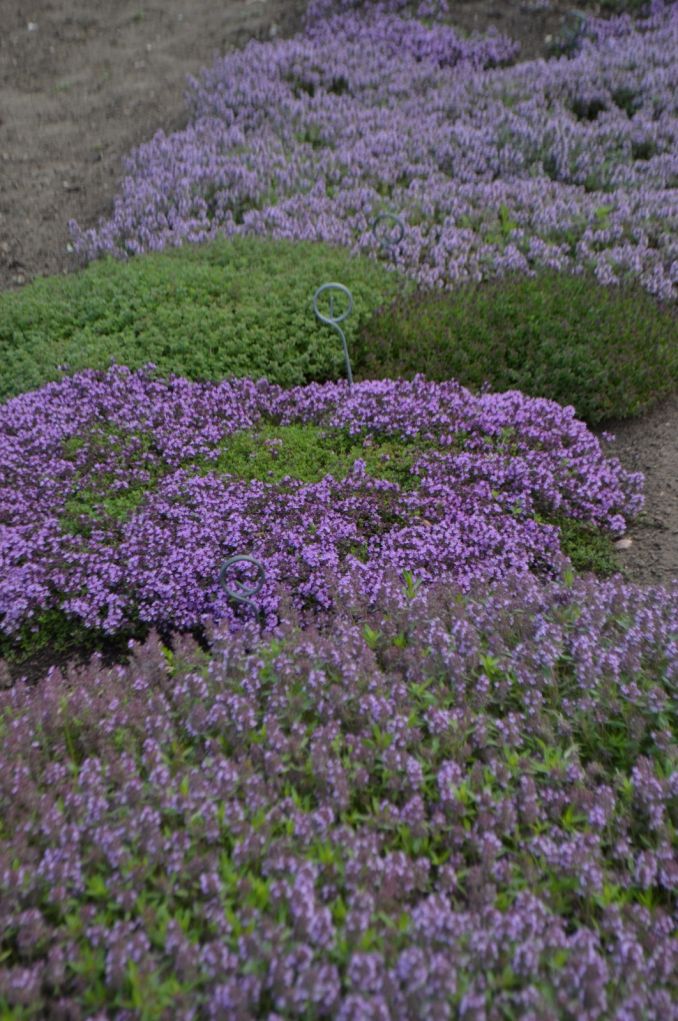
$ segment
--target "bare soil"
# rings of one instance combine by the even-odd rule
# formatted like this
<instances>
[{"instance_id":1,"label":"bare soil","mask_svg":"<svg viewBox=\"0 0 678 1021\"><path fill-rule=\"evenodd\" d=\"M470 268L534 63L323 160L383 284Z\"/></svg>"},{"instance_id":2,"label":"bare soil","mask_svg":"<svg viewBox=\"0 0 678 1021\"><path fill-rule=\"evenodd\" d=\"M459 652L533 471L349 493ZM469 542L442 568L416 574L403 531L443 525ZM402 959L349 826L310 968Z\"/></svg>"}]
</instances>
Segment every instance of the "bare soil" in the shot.
<instances>
[{"instance_id":1,"label":"bare soil","mask_svg":"<svg viewBox=\"0 0 678 1021\"><path fill-rule=\"evenodd\" d=\"M76 267L69 251L68 220L90 227L112 211L112 202L123 176L123 156L161 129L169 133L186 125L187 117L183 97L186 76L211 62L215 56L254 39L293 34L300 26L306 0L115 0L0 0L0 290L19 288L37 276L70 272ZM630 528L631 545L619 552L629 581L668 584L678 576L678 397L674 397L643 419L611 428L619 436L613 450L627 468L642 471L646 477L646 513ZM560 34L571 6L563 0L552 0L546 9L539 0L452 0L456 25L467 32L484 31L491 25L521 41L523 57L547 56L550 39Z\"/></svg>"}]
</instances>

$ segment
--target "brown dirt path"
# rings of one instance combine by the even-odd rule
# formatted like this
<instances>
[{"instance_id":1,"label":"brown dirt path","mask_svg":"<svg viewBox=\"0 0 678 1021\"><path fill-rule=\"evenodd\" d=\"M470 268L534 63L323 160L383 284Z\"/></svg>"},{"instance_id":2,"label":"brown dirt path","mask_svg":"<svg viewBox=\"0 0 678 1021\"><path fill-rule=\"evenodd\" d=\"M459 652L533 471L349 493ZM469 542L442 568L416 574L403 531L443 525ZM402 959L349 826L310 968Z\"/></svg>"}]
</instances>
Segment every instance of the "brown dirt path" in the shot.
<instances>
[{"instance_id":1,"label":"brown dirt path","mask_svg":"<svg viewBox=\"0 0 678 1021\"><path fill-rule=\"evenodd\" d=\"M215 55L255 38L289 34L299 28L306 0L117 0L112 4L93 0L0 0L0 290L20 287L36 276L72 271L74 262L68 251L68 221L72 218L87 227L111 212L113 198L123 177L122 157L161 128L170 133L186 124L183 94L186 75L211 62ZM626 467L646 474L646 513L628 532L633 543L619 555L631 581L669 583L678 576L678 398L673 398L643 420L618 426L614 451ZM492 25L521 41L524 57L546 55L547 37L558 34L571 4L560 0L498 0L452 0L456 24L466 32L481 31Z\"/></svg>"},{"instance_id":2,"label":"brown dirt path","mask_svg":"<svg viewBox=\"0 0 678 1021\"><path fill-rule=\"evenodd\" d=\"M643 584L658 584L669 585L678 579L678 396L674 395L641 419L608 425L607 430L615 435L616 439L609 449L628 470L643 472L645 479L645 510L637 520L632 523L625 538L631 540L631 545L619 551L620 564L629 580Z\"/></svg>"},{"instance_id":3,"label":"brown dirt path","mask_svg":"<svg viewBox=\"0 0 678 1021\"><path fill-rule=\"evenodd\" d=\"M305 8L304 0L117 0L0 0L0 290L19 286L36 276L65 272L75 267L67 248L69 218L89 226L111 211L113 196L122 178L122 157L161 128L170 133L187 124L183 98L186 76L211 63L215 56L253 39L295 31Z\"/></svg>"}]
</instances>

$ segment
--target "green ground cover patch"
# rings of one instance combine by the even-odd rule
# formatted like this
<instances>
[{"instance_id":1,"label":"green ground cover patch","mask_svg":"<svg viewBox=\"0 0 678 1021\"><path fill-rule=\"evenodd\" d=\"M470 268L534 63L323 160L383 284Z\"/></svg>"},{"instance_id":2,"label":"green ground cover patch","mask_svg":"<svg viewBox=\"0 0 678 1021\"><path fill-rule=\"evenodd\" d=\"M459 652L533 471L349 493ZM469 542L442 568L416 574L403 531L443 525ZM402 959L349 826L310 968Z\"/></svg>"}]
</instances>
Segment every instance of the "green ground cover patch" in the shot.
<instances>
[{"instance_id":1,"label":"green ground cover patch","mask_svg":"<svg viewBox=\"0 0 678 1021\"><path fill-rule=\"evenodd\" d=\"M122 522L137 508L162 475L153 456L153 442L150 436L141 432L124 433L108 423L98 423L89 433L72 437L63 443L63 456L70 460L86 451L86 459L80 465L76 477L79 481L66 502L61 521L65 530L75 533L87 533L100 521L113 519ZM115 476L125 475L125 467L130 464L147 471L147 481L133 478L121 489L115 487ZM105 458L110 466L108 471L97 470L98 463ZM115 474L110 470L115 465ZM111 464L111 453L115 457Z\"/></svg>"},{"instance_id":2,"label":"green ground cover patch","mask_svg":"<svg viewBox=\"0 0 678 1021\"><path fill-rule=\"evenodd\" d=\"M5 399L62 377L61 365L71 373L87 368L107 368L113 361L136 369L152 361L164 375L173 372L194 380L212 380L230 376L262 378L287 386L341 377L345 372L341 342L332 329L318 322L312 310L313 293L323 283L338 281L349 287L354 297L354 311L343 324L350 348L358 328L379 304L412 285L371 259L351 257L345 250L323 244L277 241L255 238L236 238L133 258L126 263L107 258L69 276L39 279L20 291L0 294L0 354L3 364L0 399Z\"/></svg>"},{"instance_id":3,"label":"green ground cover patch","mask_svg":"<svg viewBox=\"0 0 678 1021\"><path fill-rule=\"evenodd\" d=\"M544 270L534 277L518 276L465 286L450 292L424 292L401 296L378 311L357 336L354 366L356 379L410 377L421 371L431 380L455 379L477 392L486 381L494 391L517 389L532 396L545 397L576 408L579 417L594 425L641 414L676 389L678 382L678 317L637 286L604 287L587 275L576 276Z\"/></svg>"},{"instance_id":4,"label":"green ground cover patch","mask_svg":"<svg viewBox=\"0 0 678 1021\"><path fill-rule=\"evenodd\" d=\"M410 489L416 485L416 478L410 473L417 454L427 447L420 441L404 444L393 439L370 443L367 447L361 440L338 430L324 429L312 424L279 425L265 422L259 429L234 434L223 447L223 453L216 462L210 462L209 469L231 474L246 481L258 480L278 484L288 477L304 483L318 482L328 475L340 480L346 478L357 459L364 460L366 472L374 477L397 483L401 488Z\"/></svg>"}]
</instances>

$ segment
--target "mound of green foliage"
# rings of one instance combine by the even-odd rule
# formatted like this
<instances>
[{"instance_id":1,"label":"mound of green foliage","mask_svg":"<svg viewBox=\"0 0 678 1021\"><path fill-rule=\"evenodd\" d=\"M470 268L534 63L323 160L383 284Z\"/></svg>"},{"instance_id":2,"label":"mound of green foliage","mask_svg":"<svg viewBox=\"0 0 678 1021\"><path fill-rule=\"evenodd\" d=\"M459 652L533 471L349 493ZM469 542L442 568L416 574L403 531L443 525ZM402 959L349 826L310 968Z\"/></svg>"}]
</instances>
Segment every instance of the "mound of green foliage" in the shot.
<instances>
[{"instance_id":1,"label":"mound of green foliage","mask_svg":"<svg viewBox=\"0 0 678 1021\"><path fill-rule=\"evenodd\" d=\"M0 356L4 368L0 380L0 400L62 377L62 365L70 373L87 368L107 368L113 361L136 369L152 361L162 373L173 372L194 380L239 376L262 377L285 386L340 377L345 371L341 341L332 329L316 320L311 301L318 286L337 280L352 290L354 311L342 324L350 347L358 328L378 305L408 286L401 278L368 258L353 258L343 249L322 244L238 238L133 258L126 263L106 258L73 275L40 279L20 291L0 295Z\"/></svg>"},{"instance_id":2,"label":"mound of green foliage","mask_svg":"<svg viewBox=\"0 0 678 1021\"><path fill-rule=\"evenodd\" d=\"M494 391L518 389L525 394L553 399L564 405L574 405L579 416L592 425L641 414L661 398L675 390L678 379L678 317L637 286L604 287L588 274L578 276L545 270L534 277L514 276L459 288L451 292L430 291L404 295L377 311L357 337L354 366L357 378L410 378L421 371L433 381L453 378L476 391L487 382Z\"/></svg>"}]
</instances>

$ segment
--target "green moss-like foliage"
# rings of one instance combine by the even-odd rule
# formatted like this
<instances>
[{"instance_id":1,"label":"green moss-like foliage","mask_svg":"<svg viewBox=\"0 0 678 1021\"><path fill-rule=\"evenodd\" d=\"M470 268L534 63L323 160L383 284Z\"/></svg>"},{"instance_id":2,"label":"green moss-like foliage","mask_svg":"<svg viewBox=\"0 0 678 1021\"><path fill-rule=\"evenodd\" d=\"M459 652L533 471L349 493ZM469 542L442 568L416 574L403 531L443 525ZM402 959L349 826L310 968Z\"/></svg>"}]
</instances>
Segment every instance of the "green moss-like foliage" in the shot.
<instances>
[{"instance_id":1,"label":"green moss-like foliage","mask_svg":"<svg viewBox=\"0 0 678 1021\"><path fill-rule=\"evenodd\" d=\"M346 373L341 341L333 330L317 321L312 308L313 293L322 283L340 281L353 292L354 311L343 323L350 351L357 330L378 305L412 286L371 259L351 257L345 250L321 244L237 238L132 258L127 262L104 259L73 275L40 279L20 291L0 295L0 356L4 368L0 380L0 399L5 399L61 377L60 365L72 373L87 368L107 368L113 361L136 369L152 361L163 374L173 372L195 380L240 376L263 377L286 386L341 377Z\"/></svg>"},{"instance_id":2,"label":"green moss-like foliage","mask_svg":"<svg viewBox=\"0 0 678 1021\"><path fill-rule=\"evenodd\" d=\"M414 489L420 480L410 472L416 457L428 446L420 440L407 442L390 439L368 444L339 430L322 429L312 424L281 425L264 421L258 428L234 433L228 438L218 459L207 462L197 459L182 465L191 473L216 472L249 482L255 480L278 484L288 479L304 483L317 482L330 475L339 480L346 478L357 460L363 460L368 475L396 483L404 490ZM122 465L132 456L137 466L146 467L149 478L143 483L135 482L118 491L111 487L112 476L104 472L97 472L94 484L90 475L88 484L79 485L66 502L62 523L66 531L88 534L99 521L124 523L163 476L153 459L144 457L152 448L151 437L141 434L124 436L112 428L97 426L96 431L88 436L79 436L64 444L64 457L71 458L86 444L89 449L88 462L96 462L99 450L110 459L112 452Z\"/></svg>"},{"instance_id":3,"label":"green moss-like foliage","mask_svg":"<svg viewBox=\"0 0 678 1021\"><path fill-rule=\"evenodd\" d=\"M364 460L366 472L374 477L398 483L403 488L412 489L417 481L410 473L415 457L425 446L421 443L409 443L387 440L367 446L359 440L337 430L330 431L311 424L295 424L283 426L267 423L257 430L238 433L229 438L229 442L219 460L209 466L247 481L256 480L278 483L287 477L306 483L318 482L329 474L338 479L344 479L350 472L356 460Z\"/></svg>"},{"instance_id":4,"label":"green moss-like foliage","mask_svg":"<svg viewBox=\"0 0 678 1021\"><path fill-rule=\"evenodd\" d=\"M546 517L537 516L537 520L554 525L560 529L560 542L563 553L571 560L573 568L578 572L593 573L602 578L612 576L620 571L620 566L612 537L587 524L559 515L552 514Z\"/></svg>"},{"instance_id":5,"label":"green moss-like foliage","mask_svg":"<svg viewBox=\"0 0 678 1021\"><path fill-rule=\"evenodd\" d=\"M73 658L85 661L96 652L111 661L123 661L128 653L129 642L147 635L149 628L137 622L112 636L101 631L87 628L72 615L58 608L44 610L22 626L12 643L4 636L0 637L0 658L17 671L15 676L40 677L53 665L66 663Z\"/></svg>"},{"instance_id":6,"label":"green moss-like foliage","mask_svg":"<svg viewBox=\"0 0 678 1021\"><path fill-rule=\"evenodd\" d=\"M678 382L678 317L637 286L604 287L587 274L578 276L545 270L534 277L517 276L463 287L452 292L424 292L402 296L376 312L357 337L354 367L357 378L413 377L419 371L434 381L455 378L476 391L486 382L496 391L515 389L575 406L578 415L592 425L641 414L663 397L674 391Z\"/></svg>"}]
</instances>

